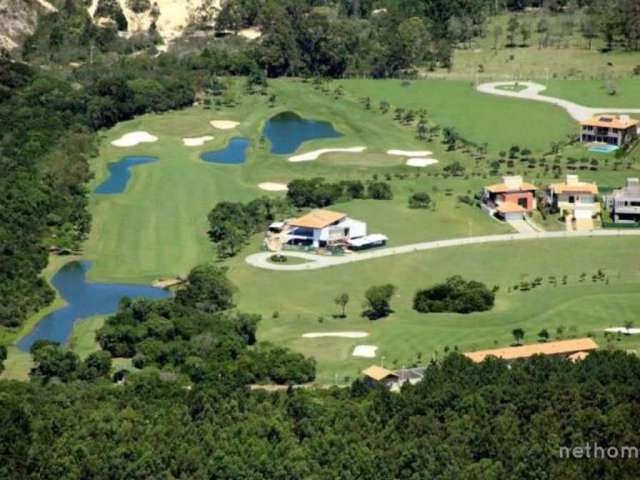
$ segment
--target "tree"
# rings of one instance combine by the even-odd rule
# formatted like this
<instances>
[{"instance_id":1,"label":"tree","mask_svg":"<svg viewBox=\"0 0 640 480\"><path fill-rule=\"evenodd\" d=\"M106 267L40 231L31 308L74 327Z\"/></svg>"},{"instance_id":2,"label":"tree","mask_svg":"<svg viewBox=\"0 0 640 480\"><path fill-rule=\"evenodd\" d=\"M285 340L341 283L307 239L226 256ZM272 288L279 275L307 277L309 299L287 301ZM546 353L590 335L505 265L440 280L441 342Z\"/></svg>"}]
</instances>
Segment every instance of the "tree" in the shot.
<instances>
[{"instance_id":1,"label":"tree","mask_svg":"<svg viewBox=\"0 0 640 480\"><path fill-rule=\"evenodd\" d=\"M364 316L372 320L382 318L388 316L390 312L391 314L390 301L396 290L395 286L391 284L384 284L386 285L373 286L367 289L365 293L365 310L363 313Z\"/></svg>"},{"instance_id":2,"label":"tree","mask_svg":"<svg viewBox=\"0 0 640 480\"><path fill-rule=\"evenodd\" d=\"M549 340L550 336L550 335L547 329L542 329L538 334L539 341L543 342L547 342Z\"/></svg>"},{"instance_id":3,"label":"tree","mask_svg":"<svg viewBox=\"0 0 640 480\"><path fill-rule=\"evenodd\" d=\"M416 209L428 209L432 204L432 200L429 194L425 192L416 192L410 196L409 201L409 208Z\"/></svg>"},{"instance_id":4,"label":"tree","mask_svg":"<svg viewBox=\"0 0 640 480\"><path fill-rule=\"evenodd\" d=\"M493 27L492 34L494 42L493 48L497 51L503 34L503 29L500 25L496 25Z\"/></svg>"},{"instance_id":5,"label":"tree","mask_svg":"<svg viewBox=\"0 0 640 480\"><path fill-rule=\"evenodd\" d=\"M187 278L187 286L178 291L176 295L176 302L182 305L194 307L204 311L213 313L226 310L233 307L233 296L235 292L235 287L226 276L226 268L221 268L210 265L201 265L193 269L189 274Z\"/></svg>"},{"instance_id":6,"label":"tree","mask_svg":"<svg viewBox=\"0 0 640 480\"><path fill-rule=\"evenodd\" d=\"M598 30L596 21L592 15L588 15L583 18L581 25L581 33L583 37L587 40L588 44L588 49L591 50L592 46L593 40L598 37Z\"/></svg>"},{"instance_id":7,"label":"tree","mask_svg":"<svg viewBox=\"0 0 640 480\"><path fill-rule=\"evenodd\" d=\"M84 361L82 365L80 376L82 379L90 381L102 377L108 376L111 370L112 362L111 354L107 351L100 351L91 353Z\"/></svg>"},{"instance_id":8,"label":"tree","mask_svg":"<svg viewBox=\"0 0 640 480\"><path fill-rule=\"evenodd\" d=\"M350 300L350 296L346 293L342 293L335 297L334 302L340 309L341 307L341 318L346 318L346 307Z\"/></svg>"},{"instance_id":9,"label":"tree","mask_svg":"<svg viewBox=\"0 0 640 480\"><path fill-rule=\"evenodd\" d=\"M515 15L510 17L507 26L507 46L512 47L516 46L516 34L520 28L520 24L517 17Z\"/></svg>"},{"instance_id":10,"label":"tree","mask_svg":"<svg viewBox=\"0 0 640 480\"><path fill-rule=\"evenodd\" d=\"M0 373L2 373L4 369L4 365L3 363L7 358L7 350L6 346L2 345L0 345Z\"/></svg>"},{"instance_id":11,"label":"tree","mask_svg":"<svg viewBox=\"0 0 640 480\"><path fill-rule=\"evenodd\" d=\"M368 193L368 197L375 200L393 200L393 193L390 184L383 182L370 182L367 187Z\"/></svg>"},{"instance_id":12,"label":"tree","mask_svg":"<svg viewBox=\"0 0 640 480\"><path fill-rule=\"evenodd\" d=\"M428 289L419 290L414 296L413 307L416 311L423 313L429 313L452 312L466 314L473 312L485 311L489 310L493 307L495 300L495 292L482 283L475 281L467 281L459 276L452 276L443 283L437 284Z\"/></svg>"},{"instance_id":13,"label":"tree","mask_svg":"<svg viewBox=\"0 0 640 480\"><path fill-rule=\"evenodd\" d=\"M520 26L520 32L522 39L522 45L524 46L528 46L528 41L531 37L531 27L529 23L527 22L523 22Z\"/></svg>"},{"instance_id":14,"label":"tree","mask_svg":"<svg viewBox=\"0 0 640 480\"><path fill-rule=\"evenodd\" d=\"M33 355L35 366L30 373L31 377L40 378L45 382L55 377L64 382L70 381L75 378L78 372L80 361L78 355L58 345L47 345L36 350Z\"/></svg>"},{"instance_id":15,"label":"tree","mask_svg":"<svg viewBox=\"0 0 640 480\"><path fill-rule=\"evenodd\" d=\"M511 331L514 338L515 342L516 345L520 346L525 335L525 331L521 328L517 328Z\"/></svg>"}]
</instances>

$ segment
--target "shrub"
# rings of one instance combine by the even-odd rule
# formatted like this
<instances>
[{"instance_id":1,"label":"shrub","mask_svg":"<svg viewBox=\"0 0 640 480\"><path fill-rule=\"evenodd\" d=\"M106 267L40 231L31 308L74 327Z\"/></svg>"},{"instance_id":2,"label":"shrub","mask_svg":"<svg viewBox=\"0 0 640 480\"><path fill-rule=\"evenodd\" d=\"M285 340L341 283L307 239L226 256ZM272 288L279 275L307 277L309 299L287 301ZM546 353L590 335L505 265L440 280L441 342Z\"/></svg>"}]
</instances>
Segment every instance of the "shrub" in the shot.
<instances>
[{"instance_id":1,"label":"shrub","mask_svg":"<svg viewBox=\"0 0 640 480\"><path fill-rule=\"evenodd\" d=\"M409 208L416 209L425 209L429 208L432 204L432 200L428 193L424 192L417 192L413 193L409 199Z\"/></svg>"},{"instance_id":2,"label":"shrub","mask_svg":"<svg viewBox=\"0 0 640 480\"><path fill-rule=\"evenodd\" d=\"M426 313L453 312L465 314L473 312L484 311L490 310L493 307L495 299L495 293L482 283L475 281L465 281L461 276L452 276L444 283L438 284L429 289L419 290L414 297L414 309L419 312Z\"/></svg>"}]
</instances>

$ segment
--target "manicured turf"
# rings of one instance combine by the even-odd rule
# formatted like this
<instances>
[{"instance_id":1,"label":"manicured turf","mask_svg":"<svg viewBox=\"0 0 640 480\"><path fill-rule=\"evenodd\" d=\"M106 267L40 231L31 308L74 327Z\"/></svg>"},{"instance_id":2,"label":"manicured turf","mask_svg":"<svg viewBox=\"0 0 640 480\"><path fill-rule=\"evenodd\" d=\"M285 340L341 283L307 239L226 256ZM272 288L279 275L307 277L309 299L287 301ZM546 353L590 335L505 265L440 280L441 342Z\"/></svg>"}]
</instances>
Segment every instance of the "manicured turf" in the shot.
<instances>
[{"instance_id":1,"label":"manicured turf","mask_svg":"<svg viewBox=\"0 0 640 480\"><path fill-rule=\"evenodd\" d=\"M609 83L615 86L616 94L610 96L606 81L599 80L551 80L543 94L567 99L582 105L593 107L597 107L640 108L640 79L626 79L622 80L615 80Z\"/></svg>"},{"instance_id":2,"label":"manicured turf","mask_svg":"<svg viewBox=\"0 0 640 480\"><path fill-rule=\"evenodd\" d=\"M462 350L509 345L513 328L522 327L527 333L526 340L535 341L538 332L545 327L553 334L558 326L565 326L565 334L582 335L635 319L640 302L640 272L634 263L627 261L637 253L639 239L607 239L554 240L464 247L412 254L311 272L268 272L247 267L239 257L232 263L231 278L240 288L237 307L266 315L258 330L258 338L285 344L303 353L316 357L319 361L321 382L332 382L336 373L341 381L345 375L354 376L359 369L382 360L355 359L350 355L357 344L378 345L386 364L398 366L414 362L419 351L425 360L442 353L445 346ZM496 306L492 312L465 316L450 314L421 315L411 309L412 298L417 289L429 286L455 274L500 286ZM387 318L373 322L360 317L366 287L387 282L394 283L399 288L392 302L395 313ZM372 336L360 339L302 339L301 334L321 331L368 331ZM343 291L350 294L347 319L331 318L338 310L332 300ZM508 289L523 280L530 281L542 276L546 285L530 292L515 292ZM608 275L608 285L603 282L593 283L590 277L601 267ZM559 286L553 287L548 284L548 275L556 275ZM562 275L568 275L568 285L561 286ZM580 282L581 273L587 273L586 281Z\"/></svg>"},{"instance_id":3,"label":"manicured turf","mask_svg":"<svg viewBox=\"0 0 640 480\"><path fill-rule=\"evenodd\" d=\"M548 151L552 142L565 139L568 134L575 132L575 124L564 110L551 105L514 99L497 97L478 93L472 82L439 80L423 80L413 81L408 84L398 80L342 80L338 82L352 95L359 97L369 96L376 105L381 101L386 101L395 106L414 109L424 108L427 112L428 117L443 127L454 127L466 139L480 145L486 142L492 152L507 150L514 144L540 153Z\"/></svg>"},{"instance_id":4,"label":"manicured turf","mask_svg":"<svg viewBox=\"0 0 640 480\"><path fill-rule=\"evenodd\" d=\"M423 188L431 191L439 182L426 178L426 171L416 180L416 170L398 165L398 158L385 155L386 150L394 148L413 149L426 148L414 138L413 129L399 126L377 112L368 112L357 104L346 101L335 102L301 82L271 82L279 100L277 109L269 109L262 97L247 98L238 108L216 112L198 108L163 115L147 116L119 125L106 135L101 155L96 164L96 186L106 175L106 165L124 155L144 154L159 157L158 162L137 167L124 194L106 196L94 195L92 201L93 231L84 248L86 258L94 262L88 277L92 280L150 282L157 278L184 275L196 264L215 260L215 252L207 236L207 214L220 200L247 200L266 194L256 187L262 181L285 181L302 176L321 176L338 179L350 178L367 179L377 172L381 177L387 172L403 172L411 176L412 180L398 181L397 198L392 202L368 202L349 206L359 215L390 234L394 241L401 242L417 232L411 225L418 214L405 207L410 189ZM283 156L269 155L269 144L260 141L261 126L269 116L283 110L294 110L309 119L331 120L344 138L308 142L301 150L308 151L321 147L366 145L369 150L353 165L356 154L328 155L315 162L292 164ZM448 236L477 232L504 231L499 225L476 212L469 212L469 219L458 213L451 200L434 214L433 234ZM200 151L217 149L226 144L229 137L242 135L253 140L244 165L219 165L202 162L199 158ZM159 137L159 142L128 149L113 148L109 142L125 133L142 129ZM212 118L237 120L243 122L237 131L216 131L207 125ZM211 133L217 138L202 148L187 148L182 145L182 137L193 137ZM440 155L441 145L425 145ZM367 164L369 153L373 154L371 163ZM349 165L339 165L343 158Z\"/></svg>"}]
</instances>

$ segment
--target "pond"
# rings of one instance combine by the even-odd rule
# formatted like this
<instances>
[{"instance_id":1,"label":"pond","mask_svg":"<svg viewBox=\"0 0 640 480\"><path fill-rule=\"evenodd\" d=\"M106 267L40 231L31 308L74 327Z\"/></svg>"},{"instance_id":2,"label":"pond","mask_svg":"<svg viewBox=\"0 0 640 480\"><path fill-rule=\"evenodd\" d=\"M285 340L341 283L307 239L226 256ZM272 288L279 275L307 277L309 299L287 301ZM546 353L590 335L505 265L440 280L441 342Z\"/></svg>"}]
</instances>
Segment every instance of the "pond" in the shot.
<instances>
[{"instance_id":1,"label":"pond","mask_svg":"<svg viewBox=\"0 0 640 480\"><path fill-rule=\"evenodd\" d=\"M201 153L201 159L207 162L223 164L243 164L246 160L246 151L250 143L249 139L243 138L232 138L225 149Z\"/></svg>"},{"instance_id":2,"label":"pond","mask_svg":"<svg viewBox=\"0 0 640 480\"><path fill-rule=\"evenodd\" d=\"M110 163L108 167L110 174L109 178L106 180L96 188L95 193L100 194L116 194L124 192L131 176L130 168L134 166L155 162L159 159L146 156L128 156L123 158L119 162Z\"/></svg>"},{"instance_id":3,"label":"pond","mask_svg":"<svg viewBox=\"0 0 640 480\"><path fill-rule=\"evenodd\" d=\"M263 130L263 134L272 144L271 153L276 154L289 154L293 153L305 142L310 140L326 138L338 138L343 136L340 132L336 131L331 123L324 121L320 121L305 119L293 112L285 112L277 115L268 120Z\"/></svg>"},{"instance_id":4,"label":"pond","mask_svg":"<svg viewBox=\"0 0 640 480\"><path fill-rule=\"evenodd\" d=\"M78 262L74 261L66 264L56 273L52 280L52 284L68 304L63 307L54 311L43 317L32 331L18 342L18 347L24 351L28 351L33 343L41 339L56 341L62 344L67 341L73 329L75 322L95 316L115 313L120 302L123 297L157 299L167 298L171 295L169 291L145 285L125 284L111 284L91 283L86 281L86 274L91 265L89 261Z\"/></svg>"}]
</instances>

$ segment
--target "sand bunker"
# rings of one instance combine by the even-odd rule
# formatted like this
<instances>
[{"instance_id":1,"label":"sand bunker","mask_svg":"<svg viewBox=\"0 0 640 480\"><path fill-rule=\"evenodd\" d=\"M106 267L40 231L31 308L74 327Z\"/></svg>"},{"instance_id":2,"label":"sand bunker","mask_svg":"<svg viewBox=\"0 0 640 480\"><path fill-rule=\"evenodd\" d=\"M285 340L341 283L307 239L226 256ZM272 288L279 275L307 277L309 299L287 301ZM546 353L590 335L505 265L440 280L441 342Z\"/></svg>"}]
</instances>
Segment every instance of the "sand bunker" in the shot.
<instances>
[{"instance_id":1,"label":"sand bunker","mask_svg":"<svg viewBox=\"0 0 640 480\"><path fill-rule=\"evenodd\" d=\"M276 192L288 191L288 188L286 184L273 182L263 182L258 185L259 188L265 191Z\"/></svg>"},{"instance_id":2,"label":"sand bunker","mask_svg":"<svg viewBox=\"0 0 640 480\"><path fill-rule=\"evenodd\" d=\"M217 129L226 130L230 130L236 128L240 123L235 121L225 120L215 120L210 122L211 126Z\"/></svg>"},{"instance_id":3,"label":"sand bunker","mask_svg":"<svg viewBox=\"0 0 640 480\"><path fill-rule=\"evenodd\" d=\"M438 160L430 158L410 158L406 163L407 166L416 167L426 167L430 165L437 164Z\"/></svg>"},{"instance_id":4,"label":"sand bunker","mask_svg":"<svg viewBox=\"0 0 640 480\"><path fill-rule=\"evenodd\" d=\"M194 147L201 146L205 143L214 139L214 137L210 136L201 136L203 137L187 138L183 138L184 145L190 147Z\"/></svg>"},{"instance_id":5,"label":"sand bunker","mask_svg":"<svg viewBox=\"0 0 640 480\"><path fill-rule=\"evenodd\" d=\"M614 328L609 328L605 329L605 332L616 333L620 333L630 335L636 334L640 334L640 328L632 328L628 329L624 327L616 327Z\"/></svg>"},{"instance_id":6,"label":"sand bunker","mask_svg":"<svg viewBox=\"0 0 640 480\"><path fill-rule=\"evenodd\" d=\"M389 155L409 157L424 157L432 155L433 152L427 150L421 151L415 151L397 150L393 149L387 151L388 156Z\"/></svg>"},{"instance_id":7,"label":"sand bunker","mask_svg":"<svg viewBox=\"0 0 640 480\"><path fill-rule=\"evenodd\" d=\"M360 147L325 149L321 149L309 152L291 157L287 160L290 162L297 162L312 161L316 160L321 156L330 153L361 153L367 149L363 146L358 146Z\"/></svg>"},{"instance_id":8,"label":"sand bunker","mask_svg":"<svg viewBox=\"0 0 640 480\"><path fill-rule=\"evenodd\" d=\"M301 336L304 338L322 338L328 337L351 338L363 338L368 336L369 334L366 332L351 331L353 332L339 332L317 333L308 333Z\"/></svg>"},{"instance_id":9,"label":"sand bunker","mask_svg":"<svg viewBox=\"0 0 640 480\"><path fill-rule=\"evenodd\" d=\"M155 142L159 139L152 135L147 132L142 131L138 131L125 134L122 137L110 143L116 147L131 147L136 146L141 143L151 143Z\"/></svg>"},{"instance_id":10,"label":"sand bunker","mask_svg":"<svg viewBox=\"0 0 640 480\"><path fill-rule=\"evenodd\" d=\"M376 356L376 352L378 348L377 346L369 345L359 345L354 348L352 355L353 357L368 358L373 358Z\"/></svg>"}]
</instances>

